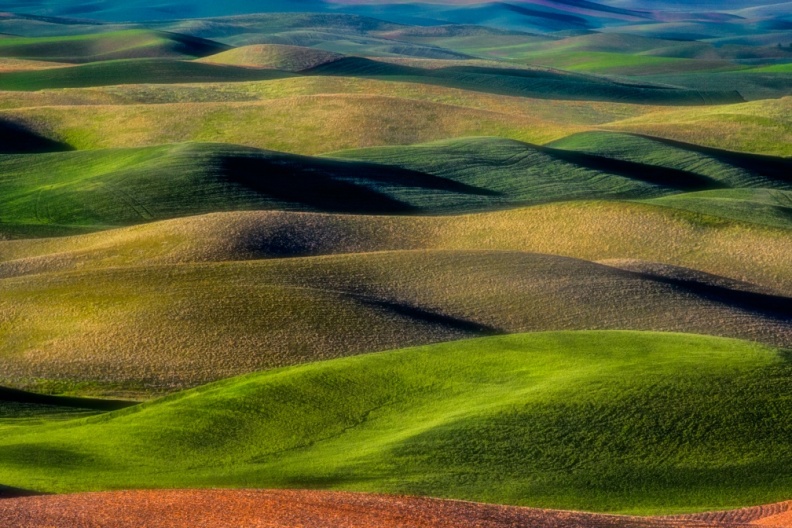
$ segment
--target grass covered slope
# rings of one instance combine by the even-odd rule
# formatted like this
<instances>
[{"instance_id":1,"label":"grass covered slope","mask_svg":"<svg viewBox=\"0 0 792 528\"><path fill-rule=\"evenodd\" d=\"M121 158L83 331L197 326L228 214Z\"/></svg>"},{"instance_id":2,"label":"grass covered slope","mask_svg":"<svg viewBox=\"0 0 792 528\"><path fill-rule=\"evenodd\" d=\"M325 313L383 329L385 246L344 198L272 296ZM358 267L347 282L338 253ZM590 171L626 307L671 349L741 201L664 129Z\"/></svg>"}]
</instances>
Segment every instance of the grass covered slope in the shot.
<instances>
[{"instance_id":1,"label":"grass covered slope","mask_svg":"<svg viewBox=\"0 0 792 528\"><path fill-rule=\"evenodd\" d=\"M131 149L114 149L0 157L0 188L4 209L3 224L102 227L124 225L174 217L233 210L268 209L366 213L442 213L481 210L557 200L604 198L650 198L684 190L699 190L721 185L716 181L686 173L677 174L595 156L565 152L497 138L476 138L412 147L368 150L338 153L346 159L314 158L221 144L187 144Z\"/></svg>"},{"instance_id":2,"label":"grass covered slope","mask_svg":"<svg viewBox=\"0 0 792 528\"><path fill-rule=\"evenodd\" d=\"M397 199L398 192L388 193L388 187L400 187L464 193L474 191L455 182L411 171L349 162L311 158L234 146L206 144L185 144L158 147L44 154L37 156L6 156L0 160L3 175L0 182L4 205L4 222L10 224L45 224L97 227L137 223L166 218L227 210L266 209L290 209L347 212L402 213L414 210L411 205Z\"/></svg>"},{"instance_id":3,"label":"grass covered slope","mask_svg":"<svg viewBox=\"0 0 792 528\"><path fill-rule=\"evenodd\" d=\"M0 117L16 122L45 137L65 143L79 149L89 149L149 146L188 141L229 143L302 154L318 154L330 151L381 145L404 145L464 136L498 136L536 142L550 141L581 130L579 126L528 114L511 112L505 108L494 110L462 106L453 101L421 100L398 96L360 93L283 96L267 100L224 103L190 103L103 105L79 106L79 113L69 106L14 109L0 113ZM241 69L249 75L287 75L269 70ZM217 68L221 66L192 64L200 67Z\"/></svg>"},{"instance_id":4,"label":"grass covered slope","mask_svg":"<svg viewBox=\"0 0 792 528\"><path fill-rule=\"evenodd\" d=\"M15 228L37 226L102 228L213 212L262 209L381 214L429 213L455 213L499 209L529 204L586 199L647 199L683 193L735 187L792 189L792 179L785 172L792 164L781 158L764 158L752 164L756 157L723 152L706 156L690 145L680 146L676 158L667 152L675 149L657 141L630 136L616 137L620 150L593 154L580 149L586 134L559 143L567 148L544 147L500 138L466 138L412 146L372 148L339 152L323 157L307 157L222 144L178 144L143 148L96 150L0 157L0 186L4 207L0 232L10 236ZM728 218L751 221L749 200L742 209L726 206ZM696 211L718 217L718 203L711 201L709 206ZM596 134L596 144L609 144L610 134ZM767 215L767 222L779 226L779 219ZM780 208L777 215L783 218L785 209Z\"/></svg>"},{"instance_id":5,"label":"grass covered slope","mask_svg":"<svg viewBox=\"0 0 792 528\"><path fill-rule=\"evenodd\" d=\"M726 190L696 192L670 196L649 200L654 204L686 210L694 212L784 228L792 228L792 192L783 190L771 189L730 189Z\"/></svg>"},{"instance_id":6,"label":"grass covered slope","mask_svg":"<svg viewBox=\"0 0 792 528\"><path fill-rule=\"evenodd\" d=\"M262 44L258 45L243 46L226 51L204 58L200 62L215 64L221 64L254 68L263 68L297 72L314 67L343 58L343 55L318 49L305 47L273 44Z\"/></svg>"},{"instance_id":7,"label":"grass covered slope","mask_svg":"<svg viewBox=\"0 0 792 528\"><path fill-rule=\"evenodd\" d=\"M792 156L792 127L790 119L792 104L792 96L782 98L748 102L743 104L717 106L710 108L681 109L618 121L607 126L612 130L648 135L721 149L777 156Z\"/></svg>"},{"instance_id":8,"label":"grass covered slope","mask_svg":"<svg viewBox=\"0 0 792 528\"><path fill-rule=\"evenodd\" d=\"M47 61L80 63L118 59L149 58L194 58L215 54L227 50L228 46L204 39L174 33L144 30L128 30L122 31L72 36L28 38L0 38L0 57L6 57Z\"/></svg>"},{"instance_id":9,"label":"grass covered slope","mask_svg":"<svg viewBox=\"0 0 792 528\"><path fill-rule=\"evenodd\" d=\"M129 267L1 279L0 362L6 384L18 387L84 393L162 393L261 369L392 348L489 334L544 330L619 329L680 331L748 338L787 347L792 341L789 298L734 281L687 270L641 265L624 270L630 263L600 264L557 256L495 251L396 251L335 256L226 263Z\"/></svg>"},{"instance_id":10,"label":"grass covered slope","mask_svg":"<svg viewBox=\"0 0 792 528\"><path fill-rule=\"evenodd\" d=\"M443 250L510 250L550 253L589 260L634 259L686 267L751 283L792 296L792 271L787 264L792 245L788 230L733 222L647 203L567 202L491 213L442 217L333 215L275 211L222 213L159 222L65 238L0 241L0 276L6 277L26 274L144 264L166 264L306 256L398 250L434 249Z\"/></svg>"},{"instance_id":11,"label":"grass covered slope","mask_svg":"<svg viewBox=\"0 0 792 528\"><path fill-rule=\"evenodd\" d=\"M744 101L738 92L725 90L705 90L697 91L665 86L616 80L593 75L585 75L542 68L531 69L500 67L451 66L434 69L427 69L395 64L358 57L347 57L317 66L302 73L311 75L336 76L388 79L416 82L504 95L539 98L617 102L666 105L703 105L736 103Z\"/></svg>"},{"instance_id":12,"label":"grass covered slope","mask_svg":"<svg viewBox=\"0 0 792 528\"><path fill-rule=\"evenodd\" d=\"M621 332L582 332L521 335L459 342L326 362L231 379L129 410L61 425L4 428L0 441L0 478L9 485L27 489L65 491L145 487L221 486L326 488L428 495L567 509L651 513L725 508L785 499L790 485L790 400L785 396L792 371L787 353L739 341L686 335Z\"/></svg>"},{"instance_id":13,"label":"grass covered slope","mask_svg":"<svg viewBox=\"0 0 792 528\"><path fill-rule=\"evenodd\" d=\"M792 186L792 159L788 158L732 151L648 136L600 131L575 134L550 143L550 147L599 156L622 161L641 164L671 173L681 171L717 182L724 186L735 188L776 188L789 190Z\"/></svg>"},{"instance_id":14,"label":"grass covered slope","mask_svg":"<svg viewBox=\"0 0 792 528\"><path fill-rule=\"evenodd\" d=\"M20 71L0 74L0 90L10 91L89 87L145 83L156 84L227 82L273 79L288 77L288 73L269 70L256 70L234 66L155 58L149 59L110 60L60 68L53 68L31 71Z\"/></svg>"}]
</instances>

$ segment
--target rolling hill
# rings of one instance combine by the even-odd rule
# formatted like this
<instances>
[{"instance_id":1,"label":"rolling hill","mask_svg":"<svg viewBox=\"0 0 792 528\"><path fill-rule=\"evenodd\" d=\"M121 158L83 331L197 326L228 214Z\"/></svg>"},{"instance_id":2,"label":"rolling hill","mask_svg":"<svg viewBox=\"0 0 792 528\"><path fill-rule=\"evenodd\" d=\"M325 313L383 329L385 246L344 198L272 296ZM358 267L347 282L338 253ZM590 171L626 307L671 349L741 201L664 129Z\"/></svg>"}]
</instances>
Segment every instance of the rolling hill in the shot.
<instances>
[{"instance_id":1,"label":"rolling hill","mask_svg":"<svg viewBox=\"0 0 792 528\"><path fill-rule=\"evenodd\" d=\"M89 87L125 84L145 84L204 83L276 79L291 76L286 72L280 72L272 70L253 69L235 66L219 65L188 61L178 61L166 59L131 59L127 60L109 60L68 67L10 72L0 75L0 90L10 91Z\"/></svg>"},{"instance_id":2,"label":"rolling hill","mask_svg":"<svg viewBox=\"0 0 792 528\"><path fill-rule=\"evenodd\" d=\"M729 190L705 191L665 197L651 200L654 204L744 221L748 221L777 227L792 228L792 192L773 189L727 189Z\"/></svg>"},{"instance_id":3,"label":"rolling hill","mask_svg":"<svg viewBox=\"0 0 792 528\"><path fill-rule=\"evenodd\" d=\"M658 113L649 118L638 117L611 124L607 127L616 130L665 138L721 149L779 156L791 156L792 152L790 139L789 108L792 103L792 96L779 99L770 99L735 105L718 106L710 108L698 108L694 111L685 109L678 109L664 114Z\"/></svg>"},{"instance_id":4,"label":"rolling hill","mask_svg":"<svg viewBox=\"0 0 792 528\"><path fill-rule=\"evenodd\" d=\"M669 172L681 171L717 182L725 186L736 188L744 187L789 189L792 184L792 159L738 152L640 135L604 132L599 131L572 135L548 144L550 147L601 156L606 158L642 164Z\"/></svg>"},{"instance_id":5,"label":"rolling hill","mask_svg":"<svg viewBox=\"0 0 792 528\"><path fill-rule=\"evenodd\" d=\"M489 210L556 201L604 199L648 199L687 193L674 206L718 217L721 202L726 218L787 227L792 163L784 159L726 152L635 136L594 133L573 136L546 147L498 138L466 138L413 146L372 148L334 153L324 157L307 157L230 145L189 143L140 148L95 150L4 156L0 161L4 209L0 231L23 226L43 226L97 229L213 212L248 210L285 210L381 214L442 214ZM732 203L705 200L700 192L722 189L779 189L776 194L731 194ZM28 134L40 143L24 142L30 149L62 149L62 145ZM763 195L766 215L751 216L751 209L760 202Z\"/></svg>"},{"instance_id":6,"label":"rolling hill","mask_svg":"<svg viewBox=\"0 0 792 528\"><path fill-rule=\"evenodd\" d=\"M260 369L397 347L496 333L570 329L621 329L682 331L749 338L788 347L792 340L789 298L743 283L696 272L647 266L629 269L622 262L606 265L558 256L480 250L476 251L403 251L260 261L114 268L8 278L0 281L0 312L5 320L0 358L6 384L23 388L108 394L162 393Z\"/></svg>"},{"instance_id":7,"label":"rolling hill","mask_svg":"<svg viewBox=\"0 0 792 528\"><path fill-rule=\"evenodd\" d=\"M685 267L754 284L792 296L792 276L787 260L792 247L787 230L729 221L646 203L568 202L492 213L444 217L332 215L274 211L215 214L172 220L66 238L0 241L0 277L71 270L84 270L133 265L213 262L401 250L486 250L549 253L595 261L635 259Z\"/></svg>"},{"instance_id":8,"label":"rolling hill","mask_svg":"<svg viewBox=\"0 0 792 528\"><path fill-rule=\"evenodd\" d=\"M789 399L785 397L790 373L788 354L756 344L690 335L622 332L580 332L497 337L337 360L231 379L105 416L45 426L3 427L0 478L11 486L44 491L72 491L127 487L219 486L301 487L417 494L546 507L646 513L713 509L780 500L789 490Z\"/></svg>"},{"instance_id":9,"label":"rolling hill","mask_svg":"<svg viewBox=\"0 0 792 528\"><path fill-rule=\"evenodd\" d=\"M340 59L343 55L316 49L303 47L271 44L264 44L239 47L204 58L201 62L215 64L220 64L253 68L263 68L294 72L298 72Z\"/></svg>"},{"instance_id":10,"label":"rolling hill","mask_svg":"<svg viewBox=\"0 0 792 528\"><path fill-rule=\"evenodd\" d=\"M737 91L725 90L694 91L666 86L633 83L589 75L584 75L544 69L505 68L460 66L428 70L357 57L348 57L307 69L302 73L316 75L335 75L382 79L393 78L397 80L418 82L504 95L539 98L622 102L643 104L692 105L726 104L744 101Z\"/></svg>"},{"instance_id":11,"label":"rolling hill","mask_svg":"<svg viewBox=\"0 0 792 528\"><path fill-rule=\"evenodd\" d=\"M229 50L228 46L200 38L173 33L141 30L127 30L123 31L72 36L29 38L12 38L0 39L0 57L76 63L120 59L149 58L165 58L186 59L206 56Z\"/></svg>"},{"instance_id":12,"label":"rolling hill","mask_svg":"<svg viewBox=\"0 0 792 528\"><path fill-rule=\"evenodd\" d=\"M219 144L189 144L133 149L118 149L10 156L0 159L3 174L0 185L4 198L3 223L10 224L80 226L101 228L218 211L268 209L387 214L406 213L444 213L488 209L559 200L603 198L648 198L685 190L700 190L719 186L717 181L685 174L675 182L673 173L652 172L651 167L612 162L595 156L577 155L567 160L565 153L513 141L481 138L386 150L378 149L340 153L348 159L314 158Z\"/></svg>"},{"instance_id":13,"label":"rolling hill","mask_svg":"<svg viewBox=\"0 0 792 528\"><path fill-rule=\"evenodd\" d=\"M498 111L461 106L452 101L417 100L393 95L343 94L321 94L315 95L281 96L267 100L224 103L193 103L89 105L81 106L78 113L71 107L44 107L13 109L0 112L0 118L25 127L32 133L81 149L152 146L190 141L227 143L301 154L316 154L346 149L383 145L405 145L463 136L498 136L539 143L550 141L581 130L580 126L568 123L564 114L559 121L540 115L511 112L509 103L502 104ZM240 69L249 74L272 75L278 73L267 70ZM571 113L587 114L591 107L587 104ZM222 68L218 66L199 65L209 68Z\"/></svg>"}]
</instances>

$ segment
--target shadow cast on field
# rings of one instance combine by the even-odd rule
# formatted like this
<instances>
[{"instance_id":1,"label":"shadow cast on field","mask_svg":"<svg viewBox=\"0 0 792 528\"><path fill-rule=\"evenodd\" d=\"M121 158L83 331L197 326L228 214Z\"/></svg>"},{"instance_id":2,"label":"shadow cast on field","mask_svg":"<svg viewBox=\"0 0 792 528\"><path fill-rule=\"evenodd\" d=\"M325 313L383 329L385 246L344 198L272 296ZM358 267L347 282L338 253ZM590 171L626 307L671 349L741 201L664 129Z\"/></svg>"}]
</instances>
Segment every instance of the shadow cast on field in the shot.
<instances>
[{"instance_id":1,"label":"shadow cast on field","mask_svg":"<svg viewBox=\"0 0 792 528\"><path fill-rule=\"evenodd\" d=\"M666 284L712 302L725 305L776 320L780 322L789 324L792 320L792 298L776 295L754 292L743 289L730 288L693 279L685 279L665 276L649 273L636 273L643 278L656 282Z\"/></svg>"},{"instance_id":2,"label":"shadow cast on field","mask_svg":"<svg viewBox=\"0 0 792 528\"><path fill-rule=\"evenodd\" d=\"M30 490L0 485L0 500L5 499L25 497L32 496L47 495L47 493L39 492L34 491Z\"/></svg>"},{"instance_id":3,"label":"shadow cast on field","mask_svg":"<svg viewBox=\"0 0 792 528\"><path fill-rule=\"evenodd\" d=\"M385 165L272 154L264 157L226 157L221 160L221 173L226 180L245 187L255 192L280 201L290 202L309 209L327 212L385 214L417 212L418 208L388 195L387 190L396 188L435 191L472 195L491 196L501 194L425 173Z\"/></svg>"},{"instance_id":4,"label":"shadow cast on field","mask_svg":"<svg viewBox=\"0 0 792 528\"><path fill-rule=\"evenodd\" d=\"M138 402L123 400L97 399L89 398L54 396L29 392L5 387L0 387L0 402L10 402L37 405L43 405L102 411L114 411L133 406L138 404Z\"/></svg>"},{"instance_id":5,"label":"shadow cast on field","mask_svg":"<svg viewBox=\"0 0 792 528\"><path fill-rule=\"evenodd\" d=\"M70 145L52 140L35 133L22 125L8 120L0 118L0 154L25 154L68 151L73 149Z\"/></svg>"},{"instance_id":6,"label":"shadow cast on field","mask_svg":"<svg viewBox=\"0 0 792 528\"><path fill-rule=\"evenodd\" d=\"M507 333L500 329L477 322L434 312L405 303L370 298L358 295L350 294L349 296L364 305L383 309L396 315L409 318L415 321L441 327L450 330L479 336L502 335Z\"/></svg>"},{"instance_id":7,"label":"shadow cast on field","mask_svg":"<svg viewBox=\"0 0 792 528\"><path fill-rule=\"evenodd\" d=\"M726 188L727 186L715 180L702 175L687 171L622 160L574 151L538 146L538 150L557 159L578 165L585 168L600 171L651 184L666 187L680 191L689 192Z\"/></svg>"},{"instance_id":8,"label":"shadow cast on field","mask_svg":"<svg viewBox=\"0 0 792 528\"><path fill-rule=\"evenodd\" d=\"M682 142L664 138L640 134L632 134L640 137L675 148L705 155L717 161L764 177L773 180L778 183L788 185L792 184L792 159L766 155L738 152L725 150Z\"/></svg>"}]
</instances>

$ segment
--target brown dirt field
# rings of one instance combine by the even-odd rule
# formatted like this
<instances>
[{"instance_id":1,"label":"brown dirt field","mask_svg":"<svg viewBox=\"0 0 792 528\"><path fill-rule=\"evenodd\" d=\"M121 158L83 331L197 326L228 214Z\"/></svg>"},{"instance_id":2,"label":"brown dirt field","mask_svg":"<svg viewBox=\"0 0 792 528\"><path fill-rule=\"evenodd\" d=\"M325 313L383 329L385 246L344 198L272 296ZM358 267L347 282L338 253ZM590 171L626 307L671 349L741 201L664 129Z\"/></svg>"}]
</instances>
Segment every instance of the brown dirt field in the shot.
<instances>
[{"instance_id":1,"label":"brown dirt field","mask_svg":"<svg viewBox=\"0 0 792 528\"><path fill-rule=\"evenodd\" d=\"M189 490L169 491L130 491L0 499L0 526L8 528L246 528L520 528L733 528L760 525L780 528L789 526L790 502L733 511L671 517L633 517L512 507L435 499L317 491Z\"/></svg>"}]
</instances>

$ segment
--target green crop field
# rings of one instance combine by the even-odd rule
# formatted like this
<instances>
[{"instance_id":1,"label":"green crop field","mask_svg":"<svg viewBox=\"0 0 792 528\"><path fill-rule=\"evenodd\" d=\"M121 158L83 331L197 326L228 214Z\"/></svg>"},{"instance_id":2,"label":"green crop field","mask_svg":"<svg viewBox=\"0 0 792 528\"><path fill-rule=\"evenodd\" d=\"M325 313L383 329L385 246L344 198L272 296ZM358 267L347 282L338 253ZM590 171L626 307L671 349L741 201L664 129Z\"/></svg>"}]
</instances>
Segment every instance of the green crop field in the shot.
<instances>
[{"instance_id":1,"label":"green crop field","mask_svg":"<svg viewBox=\"0 0 792 528\"><path fill-rule=\"evenodd\" d=\"M8 0L0 9L0 520L2 528L192 528L199 526L486 528L739 528L756 524L780 528L792 522L790 355L792 340L792 7L767 0L612 0L388 0L373 2L345 0L126 0ZM663 515L703 511L696 518Z\"/></svg>"}]
</instances>

